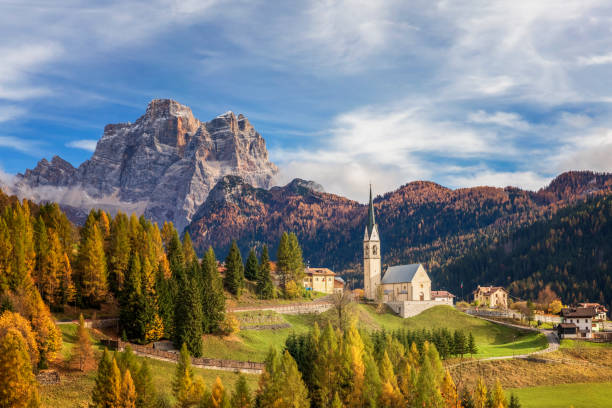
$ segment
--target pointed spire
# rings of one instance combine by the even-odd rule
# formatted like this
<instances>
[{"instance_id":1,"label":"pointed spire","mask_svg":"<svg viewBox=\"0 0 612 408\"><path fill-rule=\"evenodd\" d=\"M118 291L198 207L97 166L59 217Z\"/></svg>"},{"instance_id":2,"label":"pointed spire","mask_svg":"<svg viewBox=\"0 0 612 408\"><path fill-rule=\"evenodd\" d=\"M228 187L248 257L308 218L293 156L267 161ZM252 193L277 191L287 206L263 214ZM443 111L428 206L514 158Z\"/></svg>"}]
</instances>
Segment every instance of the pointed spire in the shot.
<instances>
[{"instance_id":1,"label":"pointed spire","mask_svg":"<svg viewBox=\"0 0 612 408\"><path fill-rule=\"evenodd\" d=\"M367 225L368 237L371 237L373 229L376 224L375 219L374 209L373 205L372 190L371 183L370 185L370 192L369 201L368 218Z\"/></svg>"}]
</instances>

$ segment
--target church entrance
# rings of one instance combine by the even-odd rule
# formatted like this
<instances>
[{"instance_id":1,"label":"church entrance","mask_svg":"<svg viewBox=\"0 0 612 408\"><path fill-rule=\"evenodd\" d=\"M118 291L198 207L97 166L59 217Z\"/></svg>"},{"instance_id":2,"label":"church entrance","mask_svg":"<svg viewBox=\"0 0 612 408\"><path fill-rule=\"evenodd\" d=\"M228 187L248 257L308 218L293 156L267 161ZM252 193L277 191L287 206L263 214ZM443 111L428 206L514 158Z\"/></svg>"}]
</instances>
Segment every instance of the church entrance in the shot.
<instances>
[{"instance_id":1,"label":"church entrance","mask_svg":"<svg viewBox=\"0 0 612 408\"><path fill-rule=\"evenodd\" d=\"M424 301L424 294L422 293L420 293L420 301Z\"/></svg>"}]
</instances>

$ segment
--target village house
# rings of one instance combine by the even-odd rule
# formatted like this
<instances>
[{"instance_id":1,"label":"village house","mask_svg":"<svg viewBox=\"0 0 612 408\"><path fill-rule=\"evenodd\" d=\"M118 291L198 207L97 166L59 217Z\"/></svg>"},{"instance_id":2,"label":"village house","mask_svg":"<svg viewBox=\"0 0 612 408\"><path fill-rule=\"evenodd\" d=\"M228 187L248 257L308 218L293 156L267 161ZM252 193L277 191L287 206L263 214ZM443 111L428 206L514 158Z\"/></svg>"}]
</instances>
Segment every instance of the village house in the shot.
<instances>
[{"instance_id":1,"label":"village house","mask_svg":"<svg viewBox=\"0 0 612 408\"><path fill-rule=\"evenodd\" d=\"M481 286L479 285L473 293L474 297L474 302L482 305L486 305L491 308L502 308L506 309L508 306L508 293L503 287L485 286Z\"/></svg>"},{"instance_id":2,"label":"village house","mask_svg":"<svg viewBox=\"0 0 612 408\"><path fill-rule=\"evenodd\" d=\"M337 275L334 279L334 293L343 293L345 285L345 281L340 277L337 277Z\"/></svg>"},{"instance_id":3,"label":"village house","mask_svg":"<svg viewBox=\"0 0 612 408\"><path fill-rule=\"evenodd\" d=\"M588 308L590 307L595 309L596 314L593 319L593 331L604 331L605 329L604 325L607 319L607 315L608 309L598 303L579 303L577 307Z\"/></svg>"},{"instance_id":4,"label":"village house","mask_svg":"<svg viewBox=\"0 0 612 408\"><path fill-rule=\"evenodd\" d=\"M303 282L305 289L330 294L334 293L335 281L335 273L327 268L316 268L306 267Z\"/></svg>"},{"instance_id":5,"label":"village house","mask_svg":"<svg viewBox=\"0 0 612 408\"><path fill-rule=\"evenodd\" d=\"M449 292L447 291L442 290L438 291L431 291L431 296L432 300L437 301L453 304L453 303L455 296Z\"/></svg>"},{"instance_id":6,"label":"village house","mask_svg":"<svg viewBox=\"0 0 612 408\"><path fill-rule=\"evenodd\" d=\"M561 312L562 321L558 326L558 334L560 338L592 338L592 321L596 314L596 309L592 307L579 307L575 308L564 308Z\"/></svg>"}]
</instances>

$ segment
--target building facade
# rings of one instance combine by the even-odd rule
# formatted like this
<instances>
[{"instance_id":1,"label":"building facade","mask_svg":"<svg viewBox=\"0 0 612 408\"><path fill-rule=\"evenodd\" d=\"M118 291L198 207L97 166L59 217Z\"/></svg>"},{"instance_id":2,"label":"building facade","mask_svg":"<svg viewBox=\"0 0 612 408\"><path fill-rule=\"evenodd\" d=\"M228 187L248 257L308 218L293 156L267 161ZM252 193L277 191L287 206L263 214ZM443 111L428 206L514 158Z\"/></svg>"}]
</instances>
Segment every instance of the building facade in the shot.
<instances>
[{"instance_id":1,"label":"building facade","mask_svg":"<svg viewBox=\"0 0 612 408\"><path fill-rule=\"evenodd\" d=\"M447 291L442 290L440 291L431 291L431 296L432 300L442 302L448 303L449 301L452 305L453 304L455 296L449 292Z\"/></svg>"},{"instance_id":2,"label":"building facade","mask_svg":"<svg viewBox=\"0 0 612 408\"><path fill-rule=\"evenodd\" d=\"M591 307L579 307L577 308L564 308L561 312L562 322L559 326L559 336L562 338L592 338L593 328L593 319L597 313L595 308Z\"/></svg>"},{"instance_id":3,"label":"building facade","mask_svg":"<svg viewBox=\"0 0 612 408\"><path fill-rule=\"evenodd\" d=\"M474 297L474 302L478 302L480 305L487 305L492 308L502 308L506 309L508 306L508 293L503 287L483 286L479 285L473 293Z\"/></svg>"},{"instance_id":4,"label":"building facade","mask_svg":"<svg viewBox=\"0 0 612 408\"><path fill-rule=\"evenodd\" d=\"M334 293L335 281L335 273L327 268L315 268L307 267L305 271L303 283L306 290L311 290L330 294Z\"/></svg>"},{"instance_id":5,"label":"building facade","mask_svg":"<svg viewBox=\"0 0 612 408\"><path fill-rule=\"evenodd\" d=\"M409 265L401 265L389 267L386 271L382 279L381 284L383 291L383 298L385 302L398 301L427 301L431 300L431 281L422 264L411 264Z\"/></svg>"},{"instance_id":6,"label":"building facade","mask_svg":"<svg viewBox=\"0 0 612 408\"><path fill-rule=\"evenodd\" d=\"M377 289L381 282L381 270L380 239L377 225L375 219L372 195L372 190L370 185L370 190L369 205L367 223L365 228L363 244L364 274L364 297L369 300L376 300Z\"/></svg>"}]
</instances>

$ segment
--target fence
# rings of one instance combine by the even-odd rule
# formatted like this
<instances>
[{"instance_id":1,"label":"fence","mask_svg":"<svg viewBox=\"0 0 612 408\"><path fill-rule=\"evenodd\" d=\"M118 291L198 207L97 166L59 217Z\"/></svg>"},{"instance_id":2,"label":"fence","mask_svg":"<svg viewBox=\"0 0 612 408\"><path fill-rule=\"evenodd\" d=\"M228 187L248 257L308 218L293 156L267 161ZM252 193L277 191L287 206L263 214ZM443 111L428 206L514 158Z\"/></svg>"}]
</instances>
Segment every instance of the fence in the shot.
<instances>
[{"instance_id":1,"label":"fence","mask_svg":"<svg viewBox=\"0 0 612 408\"><path fill-rule=\"evenodd\" d=\"M264 367L263 363L247 361L226 360L200 357L201 358L191 357L192 365L206 368L230 371L239 371L249 373L261 373ZM154 358L176 362L179 358L178 352L155 349L151 347L134 344L117 340L103 340L102 343L107 347L123 351L127 345L137 354L154 357Z\"/></svg>"}]
</instances>

